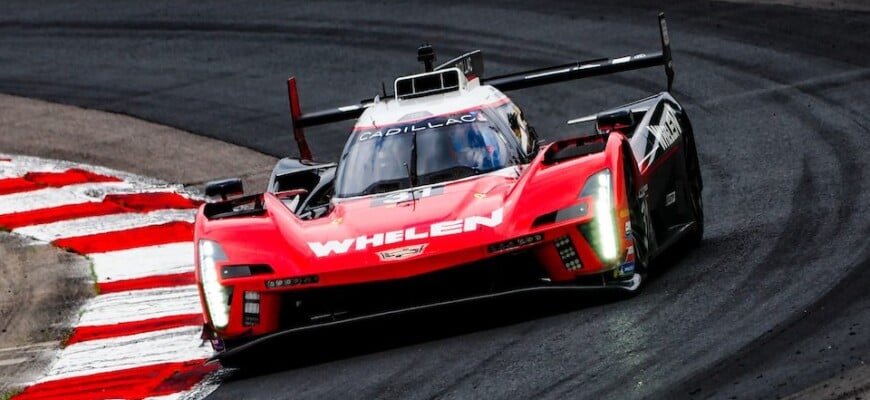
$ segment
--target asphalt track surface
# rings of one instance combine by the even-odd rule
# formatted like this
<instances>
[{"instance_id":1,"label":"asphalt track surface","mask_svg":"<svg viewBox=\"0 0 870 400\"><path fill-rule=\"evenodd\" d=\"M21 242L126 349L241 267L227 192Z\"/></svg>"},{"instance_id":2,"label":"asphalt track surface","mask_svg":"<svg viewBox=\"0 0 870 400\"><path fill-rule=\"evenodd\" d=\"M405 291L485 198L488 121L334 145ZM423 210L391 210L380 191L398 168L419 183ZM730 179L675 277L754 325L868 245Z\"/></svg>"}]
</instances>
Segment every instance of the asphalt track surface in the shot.
<instances>
[{"instance_id":1,"label":"asphalt track surface","mask_svg":"<svg viewBox=\"0 0 870 400\"><path fill-rule=\"evenodd\" d=\"M656 11L668 12L677 73L673 94L686 105L693 122L705 180L706 234L702 247L681 258L665 260L642 295L624 302L587 296L527 296L286 340L261 357L260 368L229 374L213 398L776 398L828 381L833 391L862 390L837 380L863 365L870 352L870 179L867 175L870 150L870 14L724 3L672 2L658 7L639 0L593 5L554 2L326 3L251 5L241 1L182 4L175 2L34 2L10 0L0 3L0 91L133 115L278 155L294 154L284 82L289 75L297 75L304 111L349 104L378 93L382 82L419 69L414 50L421 42L432 42L442 60L471 49L483 49L490 75L583 59L631 54L658 49ZM550 139L577 133L561 125L565 120L642 97L664 88L664 74L659 68L511 93L543 136ZM347 126L309 130L310 143L319 159L334 159L341 150Z\"/></svg>"}]
</instances>

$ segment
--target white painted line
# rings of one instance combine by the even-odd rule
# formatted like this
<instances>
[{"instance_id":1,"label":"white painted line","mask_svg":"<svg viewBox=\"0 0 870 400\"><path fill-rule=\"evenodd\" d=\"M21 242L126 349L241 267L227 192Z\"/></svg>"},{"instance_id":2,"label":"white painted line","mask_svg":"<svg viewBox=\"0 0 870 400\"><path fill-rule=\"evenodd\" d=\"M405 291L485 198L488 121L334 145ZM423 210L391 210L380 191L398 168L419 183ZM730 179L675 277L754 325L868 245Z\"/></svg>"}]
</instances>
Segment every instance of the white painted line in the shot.
<instances>
[{"instance_id":1,"label":"white painted line","mask_svg":"<svg viewBox=\"0 0 870 400\"><path fill-rule=\"evenodd\" d=\"M92 253L88 255L92 262L95 273L97 277L97 282L102 283L122 280L142 278L150 276L192 272L194 267L194 250L192 242L183 242L101 253Z\"/></svg>"},{"instance_id":2,"label":"white painted line","mask_svg":"<svg viewBox=\"0 0 870 400\"><path fill-rule=\"evenodd\" d=\"M12 160L1 165L5 168L8 167L18 170L25 172L48 172L55 171L60 172L72 168L73 163L57 161L58 160L43 159L34 157L0 154L0 158L8 158Z\"/></svg>"},{"instance_id":3,"label":"white painted line","mask_svg":"<svg viewBox=\"0 0 870 400\"><path fill-rule=\"evenodd\" d=\"M0 179L15 178L21 177L30 172L62 172L67 170L67 168L60 168L56 165L46 164L34 166L26 166L18 165L14 161L10 162L6 162L0 163Z\"/></svg>"},{"instance_id":4,"label":"white painted line","mask_svg":"<svg viewBox=\"0 0 870 400\"><path fill-rule=\"evenodd\" d=\"M57 342L51 341L49 342L41 342L27 345L2 348L0 348L0 353L12 351L17 352L38 351L42 351L46 349L58 346Z\"/></svg>"},{"instance_id":5,"label":"white painted line","mask_svg":"<svg viewBox=\"0 0 870 400\"><path fill-rule=\"evenodd\" d=\"M158 186L167 186L166 182L153 178L143 176L99 166L76 163L68 161L0 153L0 158L8 158L12 159L11 163L6 163L6 165L12 164L17 168L33 172L46 171L62 171L73 168L81 169L102 175L113 176L126 181ZM180 188L182 185L173 185Z\"/></svg>"},{"instance_id":6,"label":"white painted line","mask_svg":"<svg viewBox=\"0 0 870 400\"><path fill-rule=\"evenodd\" d=\"M181 221L194 222L195 212L189 209L183 210L167 209L154 211L147 213L127 213L75 219L46 224L26 226L12 230L12 232L48 242L62 238L74 237L126 230L146 226L163 224L174 221Z\"/></svg>"},{"instance_id":7,"label":"white painted line","mask_svg":"<svg viewBox=\"0 0 870 400\"><path fill-rule=\"evenodd\" d=\"M76 325L81 326L108 325L176 315L201 313L201 305L195 284L175 287L127 291L100 295L88 301L83 308L83 313L80 320Z\"/></svg>"},{"instance_id":8,"label":"white painted line","mask_svg":"<svg viewBox=\"0 0 870 400\"><path fill-rule=\"evenodd\" d=\"M18 358L0 360L0 367L5 366L20 364L29 360L31 359L27 357L20 357Z\"/></svg>"},{"instance_id":9,"label":"white painted line","mask_svg":"<svg viewBox=\"0 0 870 400\"><path fill-rule=\"evenodd\" d=\"M125 182L105 182L103 183L89 183L73 185L57 188L49 188L0 196L0 214L8 214L46 208L50 208L73 204L101 201L106 193L118 193L141 192L143 188L136 184Z\"/></svg>"},{"instance_id":10,"label":"white painted line","mask_svg":"<svg viewBox=\"0 0 870 400\"><path fill-rule=\"evenodd\" d=\"M171 329L121 337L80 342L67 347L60 352L57 362L51 368L46 377L39 381L43 382L158 364L208 358L212 355L212 347L199 338L200 326Z\"/></svg>"}]
</instances>

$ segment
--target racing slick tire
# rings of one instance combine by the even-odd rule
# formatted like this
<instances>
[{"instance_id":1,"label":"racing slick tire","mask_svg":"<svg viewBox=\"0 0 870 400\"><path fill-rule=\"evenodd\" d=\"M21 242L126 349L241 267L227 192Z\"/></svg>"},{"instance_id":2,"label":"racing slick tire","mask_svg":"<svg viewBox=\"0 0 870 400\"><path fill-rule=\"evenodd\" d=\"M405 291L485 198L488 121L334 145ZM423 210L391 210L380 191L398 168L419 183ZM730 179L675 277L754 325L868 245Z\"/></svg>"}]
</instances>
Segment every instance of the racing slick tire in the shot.
<instances>
[{"instance_id":1,"label":"racing slick tire","mask_svg":"<svg viewBox=\"0 0 870 400\"><path fill-rule=\"evenodd\" d=\"M634 274L626 280L622 281L625 297L631 297L635 296L642 291L648 274L647 249L643 244L646 243L647 219L644 210L643 203L645 199L639 197L634 175L632 172L631 158L626 153L623 182L626 184L626 192L628 200L629 216L631 224L632 245L635 257L634 266Z\"/></svg>"},{"instance_id":2,"label":"racing slick tire","mask_svg":"<svg viewBox=\"0 0 870 400\"><path fill-rule=\"evenodd\" d=\"M688 248L698 247L703 239L704 229L704 219L702 189L703 187L699 161L696 147L691 127L684 136L686 152L686 167L690 206L693 215L694 225L686 237L685 243Z\"/></svg>"}]
</instances>

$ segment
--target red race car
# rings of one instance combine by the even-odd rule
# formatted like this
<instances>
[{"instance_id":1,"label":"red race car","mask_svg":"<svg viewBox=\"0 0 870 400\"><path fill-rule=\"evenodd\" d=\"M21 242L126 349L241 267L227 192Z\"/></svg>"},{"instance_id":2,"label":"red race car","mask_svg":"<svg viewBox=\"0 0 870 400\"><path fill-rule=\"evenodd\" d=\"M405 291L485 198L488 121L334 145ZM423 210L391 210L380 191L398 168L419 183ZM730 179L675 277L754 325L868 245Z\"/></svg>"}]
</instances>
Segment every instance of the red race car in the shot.
<instances>
[{"instance_id":1,"label":"red race car","mask_svg":"<svg viewBox=\"0 0 870 400\"><path fill-rule=\"evenodd\" d=\"M355 105L311 113L301 113L294 78L288 81L292 117L301 158L284 158L276 164L266 193L232 198L242 192L240 179L209 183L206 194L224 198L200 207L195 221L196 271L204 315L204 338L210 339L218 360L276 335L519 292L546 290L617 290L631 295L641 288L650 260L675 243L697 244L703 235L702 183L692 129L685 111L668 92L568 123L589 125L588 134L543 145L521 110L502 92L510 90L664 64L670 88L673 77L665 19L660 15L662 51L562 65L498 77L484 77L481 52L470 53L434 68L434 51L427 45L417 50L426 72L396 79L391 93ZM357 118L338 163L314 163L303 134L303 127Z\"/></svg>"}]
</instances>

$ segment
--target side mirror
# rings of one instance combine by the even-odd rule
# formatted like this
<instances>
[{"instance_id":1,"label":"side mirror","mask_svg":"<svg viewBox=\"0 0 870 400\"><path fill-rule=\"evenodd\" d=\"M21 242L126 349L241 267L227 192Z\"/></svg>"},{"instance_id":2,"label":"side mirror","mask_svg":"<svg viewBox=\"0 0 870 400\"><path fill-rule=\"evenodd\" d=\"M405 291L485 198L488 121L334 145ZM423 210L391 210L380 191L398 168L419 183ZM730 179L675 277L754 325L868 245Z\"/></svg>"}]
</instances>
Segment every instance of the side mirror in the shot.
<instances>
[{"instance_id":1,"label":"side mirror","mask_svg":"<svg viewBox=\"0 0 870 400\"><path fill-rule=\"evenodd\" d=\"M244 194L243 184L241 178L231 178L208 182L205 187L205 196L211 197L220 196L223 200L227 200L228 196L239 195Z\"/></svg>"},{"instance_id":2,"label":"side mirror","mask_svg":"<svg viewBox=\"0 0 870 400\"><path fill-rule=\"evenodd\" d=\"M598 114L596 117L596 129L599 134L608 134L614 130L620 130L632 127L635 123L633 116L630 110L620 110L604 114Z\"/></svg>"}]
</instances>

